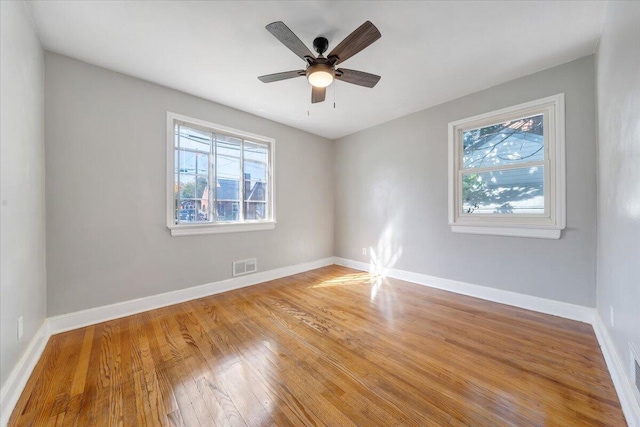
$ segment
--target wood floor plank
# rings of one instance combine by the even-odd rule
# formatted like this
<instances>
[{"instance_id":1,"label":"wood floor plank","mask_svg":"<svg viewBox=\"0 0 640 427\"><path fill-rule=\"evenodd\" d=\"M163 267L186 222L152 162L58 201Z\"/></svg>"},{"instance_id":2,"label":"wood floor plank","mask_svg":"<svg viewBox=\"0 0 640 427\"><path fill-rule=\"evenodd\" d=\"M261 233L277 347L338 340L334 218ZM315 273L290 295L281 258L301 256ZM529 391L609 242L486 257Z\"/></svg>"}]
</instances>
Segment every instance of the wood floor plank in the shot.
<instances>
[{"instance_id":1,"label":"wood floor plank","mask_svg":"<svg viewBox=\"0 0 640 427\"><path fill-rule=\"evenodd\" d=\"M100 373L101 346L103 333L106 323L95 325L95 330L92 343L93 350L90 355L89 367L84 389L78 410L77 418L75 422L77 426L94 425L98 424L98 418L104 418L103 414L99 413L98 409L99 405L98 393Z\"/></svg>"},{"instance_id":2,"label":"wood floor plank","mask_svg":"<svg viewBox=\"0 0 640 427\"><path fill-rule=\"evenodd\" d=\"M9 420L9 426L291 426L356 425L379 426L625 426L625 420L600 349L590 325L334 266L324 268L83 328L51 337Z\"/></svg>"}]
</instances>

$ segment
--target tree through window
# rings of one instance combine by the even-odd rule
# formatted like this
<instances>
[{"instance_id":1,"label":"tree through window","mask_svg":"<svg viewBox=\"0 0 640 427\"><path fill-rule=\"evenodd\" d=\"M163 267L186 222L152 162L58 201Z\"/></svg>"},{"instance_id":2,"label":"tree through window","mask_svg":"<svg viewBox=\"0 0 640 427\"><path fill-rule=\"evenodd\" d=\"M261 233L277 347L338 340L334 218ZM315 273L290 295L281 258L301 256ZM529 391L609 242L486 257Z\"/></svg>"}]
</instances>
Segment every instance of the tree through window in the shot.
<instances>
[{"instance_id":1,"label":"tree through window","mask_svg":"<svg viewBox=\"0 0 640 427\"><path fill-rule=\"evenodd\" d=\"M497 234L507 234L519 227L552 229L559 230L564 227L564 168L563 97L560 95L451 123L450 124L450 222L455 231L466 231L458 226L474 227L472 232L490 231L497 227L505 227ZM546 234L540 233L525 232L525 234ZM559 232L547 233L559 236Z\"/></svg>"}]
</instances>

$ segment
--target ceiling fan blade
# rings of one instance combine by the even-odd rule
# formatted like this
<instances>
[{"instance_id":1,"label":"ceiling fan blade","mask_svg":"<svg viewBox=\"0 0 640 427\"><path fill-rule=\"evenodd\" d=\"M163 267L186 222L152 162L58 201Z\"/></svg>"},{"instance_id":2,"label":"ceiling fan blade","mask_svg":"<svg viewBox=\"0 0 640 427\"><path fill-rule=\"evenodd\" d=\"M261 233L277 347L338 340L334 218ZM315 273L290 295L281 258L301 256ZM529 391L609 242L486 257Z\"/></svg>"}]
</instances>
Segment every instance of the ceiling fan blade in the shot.
<instances>
[{"instance_id":1,"label":"ceiling fan blade","mask_svg":"<svg viewBox=\"0 0 640 427\"><path fill-rule=\"evenodd\" d=\"M302 59L306 61L305 57L316 58L313 54L303 42L281 21L277 21L267 25L266 29L271 33L282 43L293 52Z\"/></svg>"},{"instance_id":2,"label":"ceiling fan blade","mask_svg":"<svg viewBox=\"0 0 640 427\"><path fill-rule=\"evenodd\" d=\"M265 83L269 83L297 77L306 75L305 74L304 70L296 70L294 71L290 71L260 76L259 75L258 79Z\"/></svg>"},{"instance_id":3,"label":"ceiling fan blade","mask_svg":"<svg viewBox=\"0 0 640 427\"><path fill-rule=\"evenodd\" d=\"M312 103L317 103L322 102L325 100L326 92L326 88L324 87L316 87L312 86Z\"/></svg>"},{"instance_id":4,"label":"ceiling fan blade","mask_svg":"<svg viewBox=\"0 0 640 427\"><path fill-rule=\"evenodd\" d=\"M381 34L375 25L368 21L367 21L354 31L348 36L337 46L331 51L327 57L331 60L332 56L337 58L333 64L337 64L346 60L363 50L381 37Z\"/></svg>"},{"instance_id":5,"label":"ceiling fan blade","mask_svg":"<svg viewBox=\"0 0 640 427\"><path fill-rule=\"evenodd\" d=\"M347 69L337 69L336 72L335 78L342 81L353 84L370 88L373 88L377 84L381 77L381 76L376 75L360 71Z\"/></svg>"}]
</instances>

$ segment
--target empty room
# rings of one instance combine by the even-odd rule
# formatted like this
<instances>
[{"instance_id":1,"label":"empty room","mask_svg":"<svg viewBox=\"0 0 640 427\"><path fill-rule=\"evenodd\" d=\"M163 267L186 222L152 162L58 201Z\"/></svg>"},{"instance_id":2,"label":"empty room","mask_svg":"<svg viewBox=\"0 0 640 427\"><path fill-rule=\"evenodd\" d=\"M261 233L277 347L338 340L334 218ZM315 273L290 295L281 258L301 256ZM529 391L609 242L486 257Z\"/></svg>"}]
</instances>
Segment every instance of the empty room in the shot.
<instances>
[{"instance_id":1,"label":"empty room","mask_svg":"<svg viewBox=\"0 0 640 427\"><path fill-rule=\"evenodd\" d=\"M0 427L9 426L640 426L640 1L162 1L0 0L0 98Z\"/></svg>"}]
</instances>

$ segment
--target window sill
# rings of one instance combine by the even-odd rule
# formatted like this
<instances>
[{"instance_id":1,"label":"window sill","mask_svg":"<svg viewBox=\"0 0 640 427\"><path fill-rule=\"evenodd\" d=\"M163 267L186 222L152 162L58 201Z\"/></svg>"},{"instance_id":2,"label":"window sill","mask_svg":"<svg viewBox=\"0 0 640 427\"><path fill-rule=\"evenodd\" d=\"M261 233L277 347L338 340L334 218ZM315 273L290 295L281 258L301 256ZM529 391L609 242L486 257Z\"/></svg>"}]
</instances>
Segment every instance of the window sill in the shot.
<instances>
[{"instance_id":1,"label":"window sill","mask_svg":"<svg viewBox=\"0 0 640 427\"><path fill-rule=\"evenodd\" d=\"M227 223L211 224L183 225L177 225L169 227L172 236L184 236L208 234L214 234L240 232L259 231L275 229L276 221L261 221L259 222Z\"/></svg>"},{"instance_id":2,"label":"window sill","mask_svg":"<svg viewBox=\"0 0 640 427\"><path fill-rule=\"evenodd\" d=\"M549 239L559 239L561 235L561 229L543 228L534 228L494 227L472 226L452 225L450 229L454 232L459 233L477 234L502 236L523 237Z\"/></svg>"}]
</instances>

